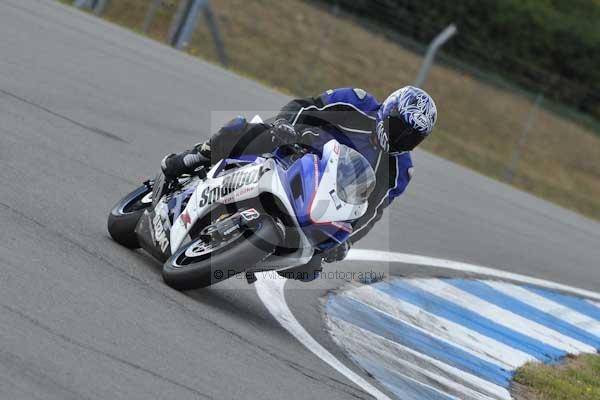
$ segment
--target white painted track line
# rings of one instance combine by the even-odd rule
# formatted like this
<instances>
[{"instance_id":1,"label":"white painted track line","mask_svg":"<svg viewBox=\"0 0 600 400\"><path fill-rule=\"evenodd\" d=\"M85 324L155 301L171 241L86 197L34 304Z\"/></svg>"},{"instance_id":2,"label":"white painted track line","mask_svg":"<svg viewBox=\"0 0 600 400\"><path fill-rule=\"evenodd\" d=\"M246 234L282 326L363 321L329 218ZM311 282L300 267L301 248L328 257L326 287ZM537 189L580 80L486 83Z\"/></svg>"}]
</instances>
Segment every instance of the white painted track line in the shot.
<instances>
[{"instance_id":1,"label":"white painted track line","mask_svg":"<svg viewBox=\"0 0 600 400\"><path fill-rule=\"evenodd\" d=\"M301 325L296 319L289 308L286 302L284 292L284 287L287 280L283 278L274 278L273 274L263 273L255 273L257 280L255 283L256 290L259 297L265 306L277 321L302 344L310 351L358 386L378 400L392 400L389 397L346 366L338 360L312 337Z\"/></svg>"},{"instance_id":2,"label":"white painted track line","mask_svg":"<svg viewBox=\"0 0 600 400\"><path fill-rule=\"evenodd\" d=\"M521 283L534 285L545 288L563 291L596 300L600 301L600 293L570 286L524 275L467 263L406 253L392 252L378 250L360 249L355 248L350 251L346 260L351 261L394 262L445 269L469 273L487 276Z\"/></svg>"}]
</instances>

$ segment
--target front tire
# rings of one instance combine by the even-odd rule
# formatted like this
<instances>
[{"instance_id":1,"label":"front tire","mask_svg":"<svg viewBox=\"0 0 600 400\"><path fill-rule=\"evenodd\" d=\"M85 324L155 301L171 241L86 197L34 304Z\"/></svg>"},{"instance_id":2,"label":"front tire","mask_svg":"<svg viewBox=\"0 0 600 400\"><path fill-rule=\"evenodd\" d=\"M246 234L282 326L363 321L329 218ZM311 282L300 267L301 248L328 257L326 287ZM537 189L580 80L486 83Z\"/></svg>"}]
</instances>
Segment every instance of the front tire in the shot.
<instances>
[{"instance_id":1,"label":"front tire","mask_svg":"<svg viewBox=\"0 0 600 400\"><path fill-rule=\"evenodd\" d=\"M149 186L144 185L131 192L116 204L112 209L109 215L107 224L110 235L116 242L130 249L136 249L140 247L139 241L135 232L136 225L146 209L152 205L152 190Z\"/></svg>"},{"instance_id":2,"label":"front tire","mask_svg":"<svg viewBox=\"0 0 600 400\"><path fill-rule=\"evenodd\" d=\"M210 249L207 238L199 237L178 249L164 264L162 275L166 284L177 290L189 290L206 287L229 278L248 269L269 256L281 242L283 235L280 229L271 217L264 216L252 227L247 229L218 248ZM203 253L202 249L209 249Z\"/></svg>"}]
</instances>

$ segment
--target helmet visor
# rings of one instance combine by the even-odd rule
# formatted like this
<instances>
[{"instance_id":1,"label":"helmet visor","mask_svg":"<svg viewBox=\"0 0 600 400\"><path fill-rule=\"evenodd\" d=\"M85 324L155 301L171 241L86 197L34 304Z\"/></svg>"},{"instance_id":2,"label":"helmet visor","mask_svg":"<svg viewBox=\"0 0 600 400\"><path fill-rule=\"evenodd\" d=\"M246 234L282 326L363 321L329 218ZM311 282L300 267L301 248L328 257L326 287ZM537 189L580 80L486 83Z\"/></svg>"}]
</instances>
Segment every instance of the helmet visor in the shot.
<instances>
[{"instance_id":1,"label":"helmet visor","mask_svg":"<svg viewBox=\"0 0 600 400\"><path fill-rule=\"evenodd\" d=\"M418 131L413 127L406 123L400 116L391 115L384 121L384 128L388 135L389 144L391 152L396 152L411 151L424 140L427 135Z\"/></svg>"}]
</instances>

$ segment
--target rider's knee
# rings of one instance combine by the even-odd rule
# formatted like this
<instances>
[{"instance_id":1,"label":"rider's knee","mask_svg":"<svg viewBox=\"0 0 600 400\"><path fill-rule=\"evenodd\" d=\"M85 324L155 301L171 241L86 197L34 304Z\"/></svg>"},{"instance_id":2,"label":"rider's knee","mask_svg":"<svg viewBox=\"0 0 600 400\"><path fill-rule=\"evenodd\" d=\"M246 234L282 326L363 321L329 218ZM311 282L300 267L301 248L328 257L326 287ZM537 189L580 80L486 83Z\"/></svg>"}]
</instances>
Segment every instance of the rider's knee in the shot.
<instances>
[{"instance_id":1,"label":"rider's knee","mask_svg":"<svg viewBox=\"0 0 600 400\"><path fill-rule=\"evenodd\" d=\"M231 120L226 124L214 135L212 140L221 140L219 139L229 140L237 138L245 131L248 125L246 118L239 116Z\"/></svg>"},{"instance_id":2,"label":"rider's knee","mask_svg":"<svg viewBox=\"0 0 600 400\"><path fill-rule=\"evenodd\" d=\"M269 128L269 124L248 122L245 118L240 116L233 119L220 129L211 139L211 150L214 157L225 158L238 156L242 154L259 154L270 151L272 142L270 136L264 134Z\"/></svg>"},{"instance_id":3,"label":"rider's knee","mask_svg":"<svg viewBox=\"0 0 600 400\"><path fill-rule=\"evenodd\" d=\"M227 123L216 133L210 138L210 145L213 156L220 158L225 158L229 157L246 130L248 126L248 122L244 117L238 116Z\"/></svg>"}]
</instances>

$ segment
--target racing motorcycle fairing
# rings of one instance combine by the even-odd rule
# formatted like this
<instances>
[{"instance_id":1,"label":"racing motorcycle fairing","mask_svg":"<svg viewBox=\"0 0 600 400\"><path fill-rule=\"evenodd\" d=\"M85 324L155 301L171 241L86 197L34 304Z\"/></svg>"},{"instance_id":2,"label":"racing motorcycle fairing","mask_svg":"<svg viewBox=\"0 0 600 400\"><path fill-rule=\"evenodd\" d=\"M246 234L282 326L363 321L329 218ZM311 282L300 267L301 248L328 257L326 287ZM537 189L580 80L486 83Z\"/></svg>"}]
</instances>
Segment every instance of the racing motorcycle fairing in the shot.
<instances>
[{"instance_id":1,"label":"racing motorcycle fairing","mask_svg":"<svg viewBox=\"0 0 600 400\"><path fill-rule=\"evenodd\" d=\"M211 213L229 206L236 208L249 204L262 211L268 204L260 205L261 200L278 204L274 217L287 223L286 229L294 230L296 241L291 252L271 255L255 267L260 268L284 268L304 264L312 258L315 249L324 250L346 240L352 231L351 222L361 217L366 211L368 205L366 197L358 199L340 195L340 171L348 169L348 152L359 161L362 155L332 139L323 148L321 157L311 153L297 155L291 159L276 153L269 157L246 156L234 159L225 159L214 165L203 180L197 177L186 178L181 188L158 201L154 209L147 211L137 227L146 239L141 241L144 248L160 259L166 259L181 246L194 238L202 227L196 225L210 225L214 219ZM364 160L372 175L368 175L364 186L368 188L374 181L374 174L368 162ZM273 211L273 203L268 208Z\"/></svg>"},{"instance_id":2,"label":"racing motorcycle fairing","mask_svg":"<svg viewBox=\"0 0 600 400\"><path fill-rule=\"evenodd\" d=\"M196 176L187 178L181 178L180 181L181 188L165 196L157 201L155 207L148 209L140 219L135 230L142 247L157 259L164 261L171 255L170 237L170 233L172 229L173 222L180 216L188 201L193 194L200 179Z\"/></svg>"},{"instance_id":3,"label":"racing motorcycle fairing","mask_svg":"<svg viewBox=\"0 0 600 400\"><path fill-rule=\"evenodd\" d=\"M349 151L358 153L332 139L323 148L322 157L312 154L307 154L293 164L286 170L280 172L283 181L287 183L284 188L290 200L299 225L313 246L325 250L346 240L352 232L352 225L348 222L360 218L366 211L368 204L366 198L356 204L348 203L339 197L337 184L340 166L340 156ZM372 172L370 164L363 157L364 163L360 167ZM374 184L374 172L367 179L370 185Z\"/></svg>"},{"instance_id":4,"label":"racing motorcycle fairing","mask_svg":"<svg viewBox=\"0 0 600 400\"><path fill-rule=\"evenodd\" d=\"M188 202L185 209L174 222L170 234L170 241L171 253L181 246L188 238L188 234L199 218L208 214L213 210L215 205L222 204L229 204L257 197L260 193L259 182L264 179L270 181L274 167L273 160L256 157L252 163L246 160L226 159L221 161L210 169L205 180L200 182ZM234 165L241 165L236 169ZM228 166L234 167L227 170Z\"/></svg>"}]
</instances>

